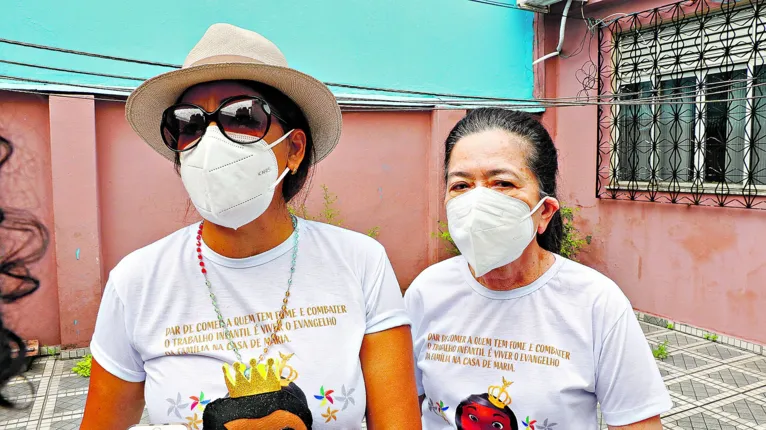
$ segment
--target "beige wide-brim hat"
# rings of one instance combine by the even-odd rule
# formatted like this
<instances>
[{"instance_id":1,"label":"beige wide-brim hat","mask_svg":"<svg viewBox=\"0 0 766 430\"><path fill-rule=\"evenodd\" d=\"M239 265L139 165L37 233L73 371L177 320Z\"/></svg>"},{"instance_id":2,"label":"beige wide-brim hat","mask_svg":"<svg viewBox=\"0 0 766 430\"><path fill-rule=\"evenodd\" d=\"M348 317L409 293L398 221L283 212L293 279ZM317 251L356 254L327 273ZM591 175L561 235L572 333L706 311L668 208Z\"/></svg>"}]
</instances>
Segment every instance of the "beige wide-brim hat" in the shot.
<instances>
[{"instance_id":1,"label":"beige wide-brim hat","mask_svg":"<svg viewBox=\"0 0 766 430\"><path fill-rule=\"evenodd\" d=\"M289 67L285 57L276 45L258 33L227 24L213 24L188 55L181 69L162 74L145 81L128 97L126 108L126 118L136 133L156 151L169 160L174 160L175 154L163 142L160 127L164 110L173 105L185 90L194 85L217 80L247 80L259 82L276 88L296 103L306 117L314 143L315 157L311 163L317 163L328 155L338 143L341 131L341 112L335 97L326 85L312 77Z\"/></svg>"}]
</instances>

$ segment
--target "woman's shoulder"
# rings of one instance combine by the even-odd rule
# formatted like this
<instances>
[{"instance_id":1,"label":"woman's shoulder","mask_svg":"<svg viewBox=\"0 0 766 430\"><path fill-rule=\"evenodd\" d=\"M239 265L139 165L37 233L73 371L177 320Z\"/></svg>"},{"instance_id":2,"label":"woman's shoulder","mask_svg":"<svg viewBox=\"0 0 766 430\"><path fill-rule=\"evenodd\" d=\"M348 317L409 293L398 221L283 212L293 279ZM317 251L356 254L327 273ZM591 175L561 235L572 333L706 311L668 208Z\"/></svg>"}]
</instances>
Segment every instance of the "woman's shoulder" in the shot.
<instances>
[{"instance_id":1,"label":"woman's shoulder","mask_svg":"<svg viewBox=\"0 0 766 430\"><path fill-rule=\"evenodd\" d=\"M463 256L456 256L431 265L423 270L413 281L407 291L419 294L424 291L428 291L434 288L441 288L450 283L458 283L462 282L462 276L460 272L460 264L467 264Z\"/></svg>"},{"instance_id":2,"label":"woman's shoulder","mask_svg":"<svg viewBox=\"0 0 766 430\"><path fill-rule=\"evenodd\" d=\"M611 279L597 270L580 263L561 257L556 257L562 260L561 266L556 277L559 290L567 296L575 296L582 305L588 303L596 309L607 309L616 310L630 307L630 302L619 286Z\"/></svg>"},{"instance_id":3,"label":"woman's shoulder","mask_svg":"<svg viewBox=\"0 0 766 430\"><path fill-rule=\"evenodd\" d=\"M162 264L165 259L177 259L183 251L184 245L191 240L197 224L195 224L180 229L150 244L136 250L125 256L112 270L109 278L122 277L139 274L154 266Z\"/></svg>"},{"instance_id":4,"label":"woman's shoulder","mask_svg":"<svg viewBox=\"0 0 766 430\"><path fill-rule=\"evenodd\" d=\"M322 245L331 245L330 248L335 247L340 247L347 250L379 252L385 252L383 245L368 234L365 234L345 228L321 222L308 220L301 220L305 230L305 234L310 235L312 239Z\"/></svg>"}]
</instances>

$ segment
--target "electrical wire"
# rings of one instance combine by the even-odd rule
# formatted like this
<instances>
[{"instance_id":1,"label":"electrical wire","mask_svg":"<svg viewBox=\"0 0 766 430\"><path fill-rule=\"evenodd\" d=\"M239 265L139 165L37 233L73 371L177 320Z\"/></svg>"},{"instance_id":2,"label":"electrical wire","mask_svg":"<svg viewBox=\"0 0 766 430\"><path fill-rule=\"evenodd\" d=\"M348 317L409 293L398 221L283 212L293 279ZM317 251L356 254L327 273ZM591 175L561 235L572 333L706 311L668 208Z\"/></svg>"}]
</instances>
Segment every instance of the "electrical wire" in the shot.
<instances>
[{"instance_id":1,"label":"electrical wire","mask_svg":"<svg viewBox=\"0 0 766 430\"><path fill-rule=\"evenodd\" d=\"M333 83L327 83L328 86L335 86L340 88L355 89L435 97L435 100L412 100L416 103L439 104L435 102L451 103L466 102L484 102L489 101L509 103L543 103L554 104L571 100L580 101L593 99L600 100L622 99L627 104L640 104L647 101L654 102L668 100L682 99L693 95L691 91L678 94L679 90L695 89L699 88L700 84L678 86L660 90L671 94L659 95L652 95L648 97L640 97L648 92L655 92L659 90L642 90L631 92L622 92L611 94L602 94L597 96L581 97L572 96L568 97L528 99L518 98L507 98L471 96L443 93L432 93L420 91L404 90ZM133 90L122 87L113 87L83 84L76 84L6 75L0 75L0 78L24 82L30 82L65 86L68 85L91 89L106 90L128 93ZM732 84L745 83L758 79L757 77L728 80L705 84L706 94L711 95L729 93L729 89L719 90ZM113 75L85 72L95 76L111 77ZM361 98L357 100L392 101L385 99ZM752 84L753 88L765 85L764 83ZM77 73L80 71L65 69L69 72ZM132 79L141 79L139 78L125 77ZM634 96L639 97L627 99Z\"/></svg>"},{"instance_id":2,"label":"electrical wire","mask_svg":"<svg viewBox=\"0 0 766 430\"><path fill-rule=\"evenodd\" d=\"M399 94L428 96L426 97L444 98L515 103L520 102L547 102L552 103L564 100L583 100L580 96L559 97L550 99L521 99L467 95L463 94L441 93L367 86L328 82L324 83L332 87ZM66 52L89 57L118 59L120 61L126 61L159 66L168 66L179 67L171 65L121 57L104 56L99 54L40 45L29 44L25 42L11 41L0 38L0 42L18 44L23 46L32 45L36 48ZM75 70L4 60L0 60L1 62L29 67L102 77L142 81L146 79L136 77ZM23 81L26 79L30 82L63 85L68 85L96 89L108 89L123 92L128 92L132 90L126 88L54 82L12 76L8 76L7 79ZM598 99L609 99L636 94L641 94L641 92L634 93L606 94L587 97ZM733 83L738 81L729 81Z\"/></svg>"},{"instance_id":3,"label":"electrical wire","mask_svg":"<svg viewBox=\"0 0 766 430\"><path fill-rule=\"evenodd\" d=\"M435 100L413 101L419 104L465 104L489 102L511 103L515 105L526 103L533 107L550 106L571 106L595 104L643 104L647 102L655 103L666 100L682 99L689 95L681 94L655 95L628 100L625 98L635 95L642 96L646 91L627 92L595 95L532 99L478 96L387 88L327 82L326 85L338 88L352 89L390 93L434 97ZM79 87L88 89L116 91L126 94L133 90L129 88L68 83L6 75L0 75L0 78L23 82L27 82ZM34 68L103 77L140 81L145 79L136 77L83 71L5 60L0 60L0 62ZM33 47L72 53L91 57L117 59L121 61L128 61L161 66L166 66L165 64L118 57L105 56L98 54L39 45ZM749 81L753 78L717 82L705 85L707 90L716 89L732 83ZM684 88L697 88L698 84L671 88L666 91L676 90ZM358 100L392 102L385 99L360 99ZM618 103L603 103L603 100L615 100L623 99ZM23 42L11 41L22 46L33 45ZM0 39L0 42L8 42L8 39ZM568 103L571 99L578 103ZM758 87L763 84L753 84Z\"/></svg>"},{"instance_id":4,"label":"electrical wire","mask_svg":"<svg viewBox=\"0 0 766 430\"><path fill-rule=\"evenodd\" d=\"M119 75L106 74L93 72L82 71L70 69L53 67L27 63L5 60L0 59L0 63L32 68L36 68L46 70L57 71L69 73L112 78L118 79L139 81L143 82L148 78L141 78Z\"/></svg>"},{"instance_id":5,"label":"electrical wire","mask_svg":"<svg viewBox=\"0 0 766 430\"><path fill-rule=\"evenodd\" d=\"M618 94L610 96L616 100L610 102L594 101L576 101L570 102L553 99L542 100L536 99L517 99L509 98L505 99L493 98L493 101L502 101L513 105L508 107L521 108L562 107L595 106L638 105L655 104L659 103L669 105L707 104L747 100L758 100L766 96L740 97L712 100L697 100L690 102L683 99L689 98L690 94L669 94L665 96L654 95L649 97L624 100L625 94ZM24 82L31 82L66 86L67 85L85 88L102 90L107 89L117 92L122 92L126 97L131 90L117 87L109 87L80 84L74 84L4 75L0 75L0 79L6 79ZM430 106L467 106L486 101L485 98L469 99L460 98L449 100L418 100L406 101L411 104L422 104ZM391 100L366 98L349 96L341 96L340 100L350 100L370 102L391 102ZM705 92L706 96L731 93L731 90ZM766 83L751 84L752 88L766 86Z\"/></svg>"},{"instance_id":6,"label":"electrical wire","mask_svg":"<svg viewBox=\"0 0 766 430\"><path fill-rule=\"evenodd\" d=\"M71 54L98 58L117 61L171 68L180 68L182 66L168 63L166 63L134 59L130 58L99 54L89 52L66 49L46 45L42 45L0 38L0 43L8 44L38 49Z\"/></svg>"}]
</instances>

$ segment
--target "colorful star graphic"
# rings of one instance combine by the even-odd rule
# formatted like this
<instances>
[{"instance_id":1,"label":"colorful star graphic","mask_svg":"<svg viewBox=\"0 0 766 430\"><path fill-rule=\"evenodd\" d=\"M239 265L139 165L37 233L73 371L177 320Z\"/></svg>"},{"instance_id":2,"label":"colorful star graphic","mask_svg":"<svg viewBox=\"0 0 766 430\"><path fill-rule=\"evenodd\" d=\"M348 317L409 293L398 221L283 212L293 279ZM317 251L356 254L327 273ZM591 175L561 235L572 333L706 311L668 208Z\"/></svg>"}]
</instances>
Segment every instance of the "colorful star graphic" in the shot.
<instances>
[{"instance_id":1,"label":"colorful star graphic","mask_svg":"<svg viewBox=\"0 0 766 430\"><path fill-rule=\"evenodd\" d=\"M527 416L525 421L522 422L523 425L531 430L535 430L535 426L537 422L537 420L531 420L530 422L530 418L531 417Z\"/></svg>"},{"instance_id":2,"label":"colorful star graphic","mask_svg":"<svg viewBox=\"0 0 766 430\"><path fill-rule=\"evenodd\" d=\"M194 411L197 406L201 406L201 409L204 410L204 407L212 401L204 398L204 392L201 392L199 397L195 396L191 396L190 398L193 402L191 405L190 410Z\"/></svg>"},{"instance_id":3,"label":"colorful star graphic","mask_svg":"<svg viewBox=\"0 0 766 430\"><path fill-rule=\"evenodd\" d=\"M327 413L322 413L322 417L326 418L326 423L328 423L332 420L336 420L337 422L337 417L336 415L338 411L337 409L332 409L328 406Z\"/></svg>"},{"instance_id":4,"label":"colorful star graphic","mask_svg":"<svg viewBox=\"0 0 766 430\"><path fill-rule=\"evenodd\" d=\"M443 401L434 402L430 397L428 400L428 406L429 410L440 416L445 422L450 423L446 416L445 411L449 410L449 406L445 406Z\"/></svg>"},{"instance_id":5,"label":"colorful star graphic","mask_svg":"<svg viewBox=\"0 0 766 430\"><path fill-rule=\"evenodd\" d=\"M444 401L439 401L438 405L441 411L447 411L449 408L449 406L445 406L443 402Z\"/></svg>"},{"instance_id":6,"label":"colorful star graphic","mask_svg":"<svg viewBox=\"0 0 766 430\"><path fill-rule=\"evenodd\" d=\"M320 406L322 406L326 405L329 400L329 404L334 404L334 400L331 396L334 391L335 390L329 390L325 391L324 387L322 385L320 388L320 395L314 395L314 396L317 400L321 400Z\"/></svg>"},{"instance_id":7,"label":"colorful star graphic","mask_svg":"<svg viewBox=\"0 0 766 430\"><path fill-rule=\"evenodd\" d=\"M188 425L190 429L199 430L201 429L200 425L204 422L199 418L197 413L194 413L193 417L186 417L187 422L188 420Z\"/></svg>"}]
</instances>

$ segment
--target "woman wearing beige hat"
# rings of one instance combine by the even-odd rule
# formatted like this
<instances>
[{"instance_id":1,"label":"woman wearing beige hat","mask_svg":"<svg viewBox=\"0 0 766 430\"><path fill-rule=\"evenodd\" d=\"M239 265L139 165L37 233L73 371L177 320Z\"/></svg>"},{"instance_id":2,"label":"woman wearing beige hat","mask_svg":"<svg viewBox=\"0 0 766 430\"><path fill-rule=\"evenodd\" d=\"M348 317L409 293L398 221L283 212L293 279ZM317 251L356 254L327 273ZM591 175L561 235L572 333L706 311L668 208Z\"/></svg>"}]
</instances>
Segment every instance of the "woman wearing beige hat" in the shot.
<instances>
[{"instance_id":1,"label":"woman wearing beige hat","mask_svg":"<svg viewBox=\"0 0 766 430\"><path fill-rule=\"evenodd\" d=\"M179 69L145 81L128 99L125 115L137 134L162 155L175 163L188 194L205 221L181 230L126 257L109 275L91 347L95 361L82 429L123 429L139 421L145 403L152 423L183 423L194 429L213 429L278 428L359 428L366 413L369 428L415 428L420 425L409 326L399 287L382 245L364 235L291 216L286 203L304 187L310 166L327 156L338 142L341 128L340 109L328 88L316 79L288 67L280 49L259 34L225 24L212 25Z\"/></svg>"}]
</instances>

